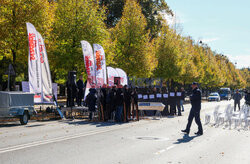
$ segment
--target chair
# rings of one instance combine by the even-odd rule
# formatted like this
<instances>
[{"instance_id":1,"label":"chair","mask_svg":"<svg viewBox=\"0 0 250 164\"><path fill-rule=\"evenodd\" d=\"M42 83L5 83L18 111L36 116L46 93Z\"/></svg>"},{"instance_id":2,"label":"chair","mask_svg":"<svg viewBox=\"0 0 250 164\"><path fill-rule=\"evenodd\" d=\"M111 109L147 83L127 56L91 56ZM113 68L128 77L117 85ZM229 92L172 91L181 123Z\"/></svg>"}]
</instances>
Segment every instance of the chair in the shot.
<instances>
[{"instance_id":1,"label":"chair","mask_svg":"<svg viewBox=\"0 0 250 164\"><path fill-rule=\"evenodd\" d=\"M225 121L228 121L229 117L230 119L229 113L230 107L231 109L231 104L227 105L223 113L219 113L218 115L218 119L217 123L218 127L220 124L224 124Z\"/></svg>"},{"instance_id":2,"label":"chair","mask_svg":"<svg viewBox=\"0 0 250 164\"><path fill-rule=\"evenodd\" d=\"M206 124L210 123L211 117L214 116L215 124L217 123L217 119L218 111L220 106L218 105L217 105L214 110L213 112L207 113L205 115L205 124Z\"/></svg>"},{"instance_id":3,"label":"chair","mask_svg":"<svg viewBox=\"0 0 250 164\"><path fill-rule=\"evenodd\" d=\"M228 126L230 127L231 130L232 119L231 119L233 115L233 107L230 106L227 110L226 113L225 122L228 122Z\"/></svg>"},{"instance_id":4,"label":"chair","mask_svg":"<svg viewBox=\"0 0 250 164\"><path fill-rule=\"evenodd\" d=\"M250 115L249 106L246 104L244 104L242 108L244 111L244 116L240 123L241 123L241 127L242 126L242 122L246 122L245 123L244 129L248 129L250 125L249 122L250 124Z\"/></svg>"},{"instance_id":5,"label":"chair","mask_svg":"<svg viewBox=\"0 0 250 164\"><path fill-rule=\"evenodd\" d=\"M238 111L236 114L236 112L232 114L231 121L234 122L235 126L234 128L238 128L236 127L240 125L241 127L242 125L242 119L243 121L245 117L245 113L244 106L243 106L238 114Z\"/></svg>"}]
</instances>

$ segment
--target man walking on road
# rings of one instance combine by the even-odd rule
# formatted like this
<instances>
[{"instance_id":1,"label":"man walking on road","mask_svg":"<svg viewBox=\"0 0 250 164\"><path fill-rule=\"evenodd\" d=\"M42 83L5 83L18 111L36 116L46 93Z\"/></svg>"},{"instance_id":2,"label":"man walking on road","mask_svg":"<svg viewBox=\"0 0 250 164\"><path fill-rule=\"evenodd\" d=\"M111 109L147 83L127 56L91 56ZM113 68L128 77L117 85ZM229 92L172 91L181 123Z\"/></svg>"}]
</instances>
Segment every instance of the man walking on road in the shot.
<instances>
[{"instance_id":1,"label":"man walking on road","mask_svg":"<svg viewBox=\"0 0 250 164\"><path fill-rule=\"evenodd\" d=\"M236 111L236 107L238 104L239 111L240 109L240 101L242 97L240 93L239 94L239 90L236 90L236 92L233 97L234 101L234 111Z\"/></svg>"},{"instance_id":2,"label":"man walking on road","mask_svg":"<svg viewBox=\"0 0 250 164\"><path fill-rule=\"evenodd\" d=\"M201 92L198 87L198 83L194 82L192 84L192 95L190 96L191 106L192 104L191 110L189 114L188 121L188 123L185 130L180 130L183 132L189 134L191 125L193 120L194 117L195 119L195 121L198 126L198 132L194 134L199 135L203 135L203 131L202 126L200 119L201 102Z\"/></svg>"}]
</instances>

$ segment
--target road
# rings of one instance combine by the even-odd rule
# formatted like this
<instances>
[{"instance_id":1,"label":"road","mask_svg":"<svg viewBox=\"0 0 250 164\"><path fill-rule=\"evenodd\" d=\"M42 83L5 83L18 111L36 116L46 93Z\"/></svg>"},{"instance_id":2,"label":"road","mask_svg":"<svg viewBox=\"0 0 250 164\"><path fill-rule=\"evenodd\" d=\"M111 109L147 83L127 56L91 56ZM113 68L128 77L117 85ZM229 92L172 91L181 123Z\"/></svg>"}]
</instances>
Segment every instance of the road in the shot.
<instances>
[{"instance_id":1,"label":"road","mask_svg":"<svg viewBox=\"0 0 250 164\"><path fill-rule=\"evenodd\" d=\"M234 164L250 164L250 132L242 129L229 129L222 126L213 128L212 124L203 125L205 135L199 136L193 135L197 130L197 125L193 122L189 137L179 131L185 128L190 107L187 103L183 116L171 118L151 119L140 120L139 122L132 122L123 124L107 123L96 123L79 120L50 121L42 122L32 122L25 126L21 126L14 124L0 125L0 164L26 164L33 163L40 164L40 163L81 164L150 164L154 163L159 164L171 163L198 164L213 164L217 163ZM213 110L216 105L220 105L220 110L224 110L225 106L234 101L222 101L220 102L207 102L202 104L202 110L201 114L202 122L204 124L204 114Z\"/></svg>"}]
</instances>

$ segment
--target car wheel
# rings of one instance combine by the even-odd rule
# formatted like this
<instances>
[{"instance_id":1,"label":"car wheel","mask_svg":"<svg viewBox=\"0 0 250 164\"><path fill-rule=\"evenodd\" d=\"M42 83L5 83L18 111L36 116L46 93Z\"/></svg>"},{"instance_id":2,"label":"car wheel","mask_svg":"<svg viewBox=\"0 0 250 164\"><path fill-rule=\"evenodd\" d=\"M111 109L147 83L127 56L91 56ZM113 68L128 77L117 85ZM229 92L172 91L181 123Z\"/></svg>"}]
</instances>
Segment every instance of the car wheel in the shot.
<instances>
[{"instance_id":1,"label":"car wheel","mask_svg":"<svg viewBox=\"0 0 250 164\"><path fill-rule=\"evenodd\" d=\"M21 125L26 125L27 124L29 119L29 115L27 111L25 111L21 117L20 115L20 121Z\"/></svg>"}]
</instances>

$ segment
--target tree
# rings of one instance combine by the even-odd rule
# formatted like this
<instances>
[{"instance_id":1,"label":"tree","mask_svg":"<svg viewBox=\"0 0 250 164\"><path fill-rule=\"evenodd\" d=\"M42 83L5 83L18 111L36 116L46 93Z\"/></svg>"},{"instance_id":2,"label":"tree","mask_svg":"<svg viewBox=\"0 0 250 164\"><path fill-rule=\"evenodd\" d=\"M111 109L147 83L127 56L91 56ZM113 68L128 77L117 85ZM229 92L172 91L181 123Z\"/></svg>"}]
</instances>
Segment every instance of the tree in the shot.
<instances>
[{"instance_id":1,"label":"tree","mask_svg":"<svg viewBox=\"0 0 250 164\"><path fill-rule=\"evenodd\" d=\"M97 5L96 4L95 0L70 0L72 1L64 0L57 0L57 9L55 15L56 20L53 26L53 39L55 44L52 49L53 57L53 63L52 68L54 71L54 77L58 83L64 83L67 76L68 71L72 70L76 70L80 73L85 72L84 65L82 50L80 43L81 40L86 40L91 44L96 43L102 45L108 46L106 41L109 35L105 27L104 20L105 16L104 14L104 10Z\"/></svg>"},{"instance_id":2,"label":"tree","mask_svg":"<svg viewBox=\"0 0 250 164\"><path fill-rule=\"evenodd\" d=\"M37 29L46 39L50 37L51 25L53 21L53 15L54 3L50 3L46 0L2 0L0 3L0 61L4 59L12 64L18 76L22 75L22 77L27 76L28 46L27 31L25 22L31 22ZM24 80L23 78L20 80Z\"/></svg>"},{"instance_id":3,"label":"tree","mask_svg":"<svg viewBox=\"0 0 250 164\"><path fill-rule=\"evenodd\" d=\"M156 65L155 55L154 48L154 42L149 42L149 34L146 28L147 24L144 16L141 11L141 8L138 3L133 0L127 0L123 11L123 15L121 19L114 29L111 30L112 34L112 39L116 42L115 49L116 55L114 59L116 66L121 68L126 71L128 75L132 76L143 77L141 76L149 77L154 69Z\"/></svg>"},{"instance_id":4,"label":"tree","mask_svg":"<svg viewBox=\"0 0 250 164\"><path fill-rule=\"evenodd\" d=\"M173 15L172 11L164 0L137 0L137 4L138 2L141 7L142 11L142 13L145 17L147 22L146 29L150 31L150 33L151 39L152 39L158 36L157 35L162 26L162 20L163 22L162 14L168 14ZM102 7L104 5L106 8L106 14L107 18L105 21L108 27L115 27L116 25L119 21L122 16L123 9L125 4L126 0L100 0L99 3ZM131 0L127 0L128 2Z\"/></svg>"},{"instance_id":5,"label":"tree","mask_svg":"<svg viewBox=\"0 0 250 164\"><path fill-rule=\"evenodd\" d=\"M107 26L107 27L112 28L110 27L115 27L115 26L119 21L122 16L123 9L125 2L125 0L100 0L99 3L101 6L105 6L106 8L106 18L105 22Z\"/></svg>"},{"instance_id":6,"label":"tree","mask_svg":"<svg viewBox=\"0 0 250 164\"><path fill-rule=\"evenodd\" d=\"M167 4L165 0L138 0L139 3L142 8L142 12L146 18L147 22L147 29L151 31L150 32L151 39L157 37L164 22L162 16L162 14L168 14L173 16L173 12L172 11Z\"/></svg>"},{"instance_id":7,"label":"tree","mask_svg":"<svg viewBox=\"0 0 250 164\"><path fill-rule=\"evenodd\" d=\"M156 39L157 47L156 51L156 55L158 62L157 68L155 69L154 73L156 77L161 77L169 81L176 80L181 70L180 66L178 64L180 57L180 52L177 46L177 38L176 40L177 35L173 32L175 31L171 29L167 26L163 26L160 33L158 38Z\"/></svg>"}]
</instances>

